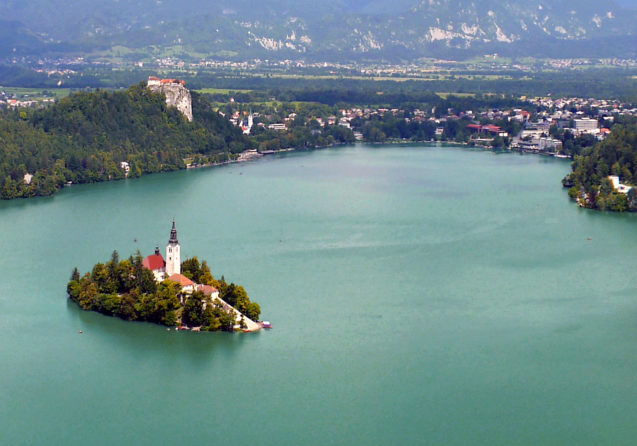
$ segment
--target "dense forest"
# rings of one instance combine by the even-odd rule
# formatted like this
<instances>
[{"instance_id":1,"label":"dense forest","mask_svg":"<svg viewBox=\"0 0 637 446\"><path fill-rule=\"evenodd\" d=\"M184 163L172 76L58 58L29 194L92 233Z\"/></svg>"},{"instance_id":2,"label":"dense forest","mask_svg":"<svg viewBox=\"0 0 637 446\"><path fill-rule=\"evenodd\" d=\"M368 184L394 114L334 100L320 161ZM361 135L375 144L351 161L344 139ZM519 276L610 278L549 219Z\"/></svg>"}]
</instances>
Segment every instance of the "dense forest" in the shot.
<instances>
[{"instance_id":1,"label":"dense forest","mask_svg":"<svg viewBox=\"0 0 637 446\"><path fill-rule=\"evenodd\" d=\"M132 321L145 321L168 326L183 325L200 328L205 331L233 331L235 324L241 324L241 321L236 321L233 313L225 310L222 302L208 298L200 291L189 293L183 293L179 284L167 280L157 283L152 272L143 266L143 258L139 252L125 260L120 261L118 253L114 251L110 260L105 263L97 263L91 271L81 276L76 267L67 286L68 297L85 310L94 311ZM182 274L197 283L214 286L219 292L219 297L254 321L258 320L261 311L258 303L250 301L245 289L232 283L228 284L223 277L219 281L213 277L205 261L201 263L194 257L182 262Z\"/></svg>"},{"instance_id":2,"label":"dense forest","mask_svg":"<svg viewBox=\"0 0 637 446\"><path fill-rule=\"evenodd\" d=\"M633 120L623 124L615 125L611 134L606 140L595 145L584 149L580 155L575 156L572 168L573 172L566 177L563 181L564 186L569 188L569 196L578 201L582 206L593 209L613 211L637 211L637 187L632 187L626 195L615 190L611 181L607 176L612 175L618 176L622 184L631 185L637 183L637 123Z\"/></svg>"},{"instance_id":3,"label":"dense forest","mask_svg":"<svg viewBox=\"0 0 637 446\"><path fill-rule=\"evenodd\" d=\"M0 197L4 199L50 195L67 182L88 183L123 178L126 174L120 163L126 161L130 166L129 176L134 177L147 173L175 170L185 167L183 159L192 154L217 155L222 159L251 147L253 143L237 129L210 108L209 104L193 92L193 111L197 121L189 123L177 109L167 106L162 95L150 92L142 83L120 92L97 91L88 93L80 92L61 100L50 108L13 110L5 111L0 118L0 179L2 186ZM25 173L34 175L30 185L24 182Z\"/></svg>"},{"instance_id":4,"label":"dense forest","mask_svg":"<svg viewBox=\"0 0 637 446\"><path fill-rule=\"evenodd\" d=\"M142 82L123 91L77 92L47 108L0 111L0 198L5 199L51 195L66 183L90 183L139 176L143 174L181 169L186 167L184 160L196 158L202 162L222 162L247 149L258 148L315 147L354 141L351 133L335 126L318 134L303 128L293 129L285 134L266 132L255 138L249 138L216 111L212 103L199 93L192 92L194 122L188 122L177 109L167 106L163 95L150 92ZM29 184L24 179L26 174L34 175ZM129 163L129 171L122 167L121 162Z\"/></svg>"}]
</instances>

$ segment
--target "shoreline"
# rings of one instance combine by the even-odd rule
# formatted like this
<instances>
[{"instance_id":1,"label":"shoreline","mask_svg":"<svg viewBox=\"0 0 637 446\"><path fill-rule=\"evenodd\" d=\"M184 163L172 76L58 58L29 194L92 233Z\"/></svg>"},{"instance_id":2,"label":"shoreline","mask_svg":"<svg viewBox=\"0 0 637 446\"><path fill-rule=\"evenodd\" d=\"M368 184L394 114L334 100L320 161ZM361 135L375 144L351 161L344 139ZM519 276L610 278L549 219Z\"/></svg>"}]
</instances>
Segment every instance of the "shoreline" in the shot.
<instances>
[{"instance_id":1,"label":"shoreline","mask_svg":"<svg viewBox=\"0 0 637 446\"><path fill-rule=\"evenodd\" d=\"M555 158L573 160L570 157L553 153L545 153L537 151L519 150L514 150L510 148L495 148L479 144L470 144L466 142L422 140L424 141L399 140L391 140L383 142L378 142L356 141L352 143L334 144L324 146L296 148L292 147L281 149L259 152L253 149L255 155L241 159L241 155L249 151L242 152L237 158L220 162L208 163L195 165L183 163L186 167L156 172L145 173L135 177L126 176L122 178L111 179L102 181L66 184L58 189L53 194L46 196L18 197L7 200L0 200L0 202L9 202L29 200L39 198L46 198L55 197L60 192L73 186L94 184L109 183L125 180L132 180L151 175L205 168L211 168L256 161L266 156L275 155L284 153L295 152L319 150L337 147L364 145L373 146L390 145L424 145L455 146L467 148L476 148L495 152L529 154Z\"/></svg>"}]
</instances>

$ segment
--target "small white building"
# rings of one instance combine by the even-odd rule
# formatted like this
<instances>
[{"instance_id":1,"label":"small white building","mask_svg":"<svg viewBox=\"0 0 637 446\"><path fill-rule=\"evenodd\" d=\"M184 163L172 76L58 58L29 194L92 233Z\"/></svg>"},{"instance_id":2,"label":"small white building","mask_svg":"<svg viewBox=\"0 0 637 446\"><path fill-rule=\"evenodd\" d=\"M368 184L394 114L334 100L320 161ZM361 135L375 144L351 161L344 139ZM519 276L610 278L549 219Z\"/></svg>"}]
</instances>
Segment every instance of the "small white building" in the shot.
<instances>
[{"instance_id":1,"label":"small white building","mask_svg":"<svg viewBox=\"0 0 637 446\"><path fill-rule=\"evenodd\" d=\"M254 124L253 115L252 111L250 113L247 120L247 125L242 125L241 128L242 128L243 134L248 135L251 133L251 130Z\"/></svg>"},{"instance_id":2,"label":"small white building","mask_svg":"<svg viewBox=\"0 0 637 446\"><path fill-rule=\"evenodd\" d=\"M278 131L285 131L287 128L285 124L283 123L274 123L268 125L268 129Z\"/></svg>"},{"instance_id":3,"label":"small white building","mask_svg":"<svg viewBox=\"0 0 637 446\"><path fill-rule=\"evenodd\" d=\"M619 177L617 176L612 175L607 178L612 182L612 183L615 190L620 193L627 194L632 188L632 186L628 186L620 183Z\"/></svg>"}]
</instances>

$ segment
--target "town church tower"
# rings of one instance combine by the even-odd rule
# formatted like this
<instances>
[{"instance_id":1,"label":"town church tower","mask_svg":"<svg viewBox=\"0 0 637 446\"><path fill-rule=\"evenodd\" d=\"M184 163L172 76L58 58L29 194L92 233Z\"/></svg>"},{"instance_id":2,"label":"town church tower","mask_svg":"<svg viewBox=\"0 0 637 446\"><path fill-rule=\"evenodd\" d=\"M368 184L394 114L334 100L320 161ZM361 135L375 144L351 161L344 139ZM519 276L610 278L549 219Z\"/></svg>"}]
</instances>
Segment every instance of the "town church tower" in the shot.
<instances>
[{"instance_id":1,"label":"town church tower","mask_svg":"<svg viewBox=\"0 0 637 446\"><path fill-rule=\"evenodd\" d=\"M166 250L166 272L168 278L174 274L180 274L181 270L180 246L177 237L177 232L174 219L170 236Z\"/></svg>"}]
</instances>

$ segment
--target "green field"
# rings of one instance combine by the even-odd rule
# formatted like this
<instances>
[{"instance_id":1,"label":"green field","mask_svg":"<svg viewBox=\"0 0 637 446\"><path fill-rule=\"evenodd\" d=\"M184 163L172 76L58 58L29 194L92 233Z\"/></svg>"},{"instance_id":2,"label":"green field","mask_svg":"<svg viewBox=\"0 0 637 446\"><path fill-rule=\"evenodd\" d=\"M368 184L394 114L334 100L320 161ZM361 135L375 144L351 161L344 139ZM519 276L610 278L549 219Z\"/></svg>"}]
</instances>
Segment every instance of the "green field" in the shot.
<instances>
[{"instance_id":1,"label":"green field","mask_svg":"<svg viewBox=\"0 0 637 446\"><path fill-rule=\"evenodd\" d=\"M26 100L28 99L35 100L39 100L47 98L51 98L60 99L70 95L71 89L67 88L33 88L11 87L6 87L0 86L0 91L4 91L8 96L14 96L18 99Z\"/></svg>"},{"instance_id":2,"label":"green field","mask_svg":"<svg viewBox=\"0 0 637 446\"><path fill-rule=\"evenodd\" d=\"M474 97L477 95L474 93L459 93L441 92L437 92L435 93L443 99L447 99L450 95L452 95L456 97Z\"/></svg>"},{"instance_id":3,"label":"green field","mask_svg":"<svg viewBox=\"0 0 637 446\"><path fill-rule=\"evenodd\" d=\"M248 93L254 90L242 89L233 89L211 88L202 88L204 89L200 89L194 90L200 93L207 94L220 94L241 93Z\"/></svg>"}]
</instances>

